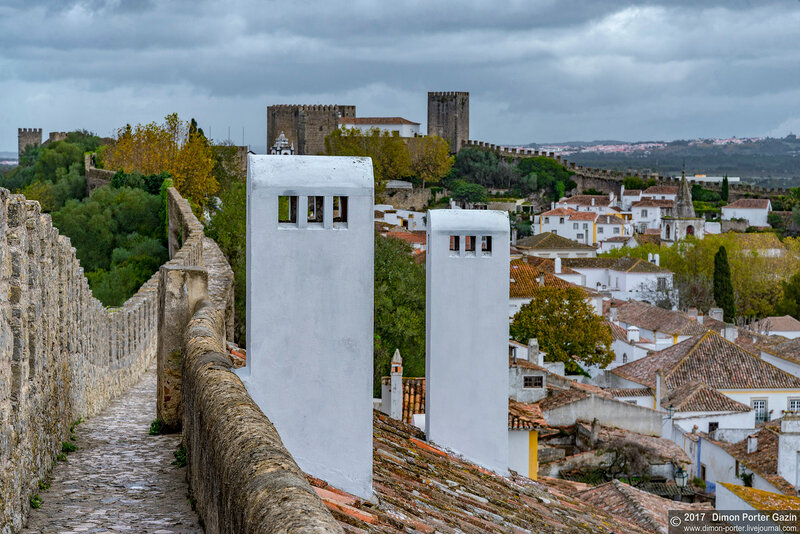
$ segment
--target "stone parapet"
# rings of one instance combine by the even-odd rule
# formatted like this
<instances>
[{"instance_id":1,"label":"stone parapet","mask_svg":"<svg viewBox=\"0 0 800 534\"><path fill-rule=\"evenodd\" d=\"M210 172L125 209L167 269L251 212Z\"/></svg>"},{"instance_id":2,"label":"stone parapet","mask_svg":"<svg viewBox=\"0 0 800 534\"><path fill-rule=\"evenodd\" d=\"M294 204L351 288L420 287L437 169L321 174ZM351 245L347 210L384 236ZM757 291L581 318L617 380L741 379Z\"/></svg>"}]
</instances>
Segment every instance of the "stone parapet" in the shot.
<instances>
[{"instance_id":1,"label":"stone parapet","mask_svg":"<svg viewBox=\"0 0 800 534\"><path fill-rule=\"evenodd\" d=\"M253 401L239 378L232 372L231 363L224 350L225 322L223 311L205 301L200 303L187 328L183 372L183 434L187 453L189 485L199 513L203 519L206 533L240 534L306 532L312 533L343 532L308 482L305 475L285 448L274 426Z\"/></svg>"}]
</instances>

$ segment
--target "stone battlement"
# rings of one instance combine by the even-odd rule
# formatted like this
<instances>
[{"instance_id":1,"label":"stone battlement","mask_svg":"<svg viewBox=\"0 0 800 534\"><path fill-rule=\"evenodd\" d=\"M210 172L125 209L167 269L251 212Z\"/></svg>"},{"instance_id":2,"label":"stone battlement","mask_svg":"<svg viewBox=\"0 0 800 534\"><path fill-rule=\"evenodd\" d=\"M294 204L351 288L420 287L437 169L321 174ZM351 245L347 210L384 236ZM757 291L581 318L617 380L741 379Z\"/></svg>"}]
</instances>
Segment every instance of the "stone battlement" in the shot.
<instances>
[{"instance_id":1,"label":"stone battlement","mask_svg":"<svg viewBox=\"0 0 800 534\"><path fill-rule=\"evenodd\" d=\"M41 134L42 132L42 128L18 128L18 134L27 133Z\"/></svg>"},{"instance_id":2,"label":"stone battlement","mask_svg":"<svg viewBox=\"0 0 800 534\"><path fill-rule=\"evenodd\" d=\"M296 110L309 111L337 111L341 108L346 107L356 107L354 106L328 105L316 105L314 104L308 105L277 104L279 105L272 105L269 107L275 107L275 108Z\"/></svg>"},{"instance_id":3,"label":"stone battlement","mask_svg":"<svg viewBox=\"0 0 800 534\"><path fill-rule=\"evenodd\" d=\"M468 96L470 92L466 91L429 91L428 94L430 96Z\"/></svg>"},{"instance_id":4,"label":"stone battlement","mask_svg":"<svg viewBox=\"0 0 800 534\"><path fill-rule=\"evenodd\" d=\"M586 167L570 162L565 158L552 152L541 151L528 148L509 148L481 141L471 140L466 140L461 143L461 148L475 148L493 152L499 156L515 158L538 157L547 157L556 161L575 173L578 178L578 189L583 190L592 187L608 192L613 191L618 195L625 176L633 176L645 181L655 179L658 185L676 185L680 184L680 178L652 173L623 173L619 171L596 168ZM773 197L787 194L787 190L782 188L769 188L736 183L731 183L729 187L730 200L748 196ZM721 190L721 184L696 181L687 176L687 180L690 185L697 183L706 189L717 191Z\"/></svg>"}]
</instances>

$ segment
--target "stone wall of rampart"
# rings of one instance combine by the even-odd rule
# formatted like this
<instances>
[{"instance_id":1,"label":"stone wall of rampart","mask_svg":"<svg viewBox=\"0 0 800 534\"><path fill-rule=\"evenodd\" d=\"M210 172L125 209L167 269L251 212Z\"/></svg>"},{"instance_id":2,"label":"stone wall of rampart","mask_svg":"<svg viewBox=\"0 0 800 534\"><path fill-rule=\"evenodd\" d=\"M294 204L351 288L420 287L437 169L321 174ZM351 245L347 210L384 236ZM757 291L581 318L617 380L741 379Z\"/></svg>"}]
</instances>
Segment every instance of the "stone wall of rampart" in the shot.
<instances>
[{"instance_id":1,"label":"stone wall of rampart","mask_svg":"<svg viewBox=\"0 0 800 534\"><path fill-rule=\"evenodd\" d=\"M100 187L110 184L115 172L113 171L96 168L92 163L91 154L85 154L85 172L87 195L91 195L94 190Z\"/></svg>"}]
</instances>

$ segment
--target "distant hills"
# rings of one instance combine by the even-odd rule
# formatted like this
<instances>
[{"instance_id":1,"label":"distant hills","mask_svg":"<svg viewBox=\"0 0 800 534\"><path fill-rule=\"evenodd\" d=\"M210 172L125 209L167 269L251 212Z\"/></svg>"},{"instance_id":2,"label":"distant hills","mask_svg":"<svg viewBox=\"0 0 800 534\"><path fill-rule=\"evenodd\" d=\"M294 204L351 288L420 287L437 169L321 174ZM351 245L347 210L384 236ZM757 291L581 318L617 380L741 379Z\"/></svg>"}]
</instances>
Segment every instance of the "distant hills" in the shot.
<instances>
[{"instance_id":1,"label":"distant hills","mask_svg":"<svg viewBox=\"0 0 800 534\"><path fill-rule=\"evenodd\" d=\"M684 165L688 175L697 174L739 176L743 181L770 187L791 187L800 186L800 141L794 134L783 138L753 138L703 139L670 141L626 142L609 140L525 145L530 147L562 154L579 165L625 171L657 172L668 175L679 175Z\"/></svg>"}]
</instances>

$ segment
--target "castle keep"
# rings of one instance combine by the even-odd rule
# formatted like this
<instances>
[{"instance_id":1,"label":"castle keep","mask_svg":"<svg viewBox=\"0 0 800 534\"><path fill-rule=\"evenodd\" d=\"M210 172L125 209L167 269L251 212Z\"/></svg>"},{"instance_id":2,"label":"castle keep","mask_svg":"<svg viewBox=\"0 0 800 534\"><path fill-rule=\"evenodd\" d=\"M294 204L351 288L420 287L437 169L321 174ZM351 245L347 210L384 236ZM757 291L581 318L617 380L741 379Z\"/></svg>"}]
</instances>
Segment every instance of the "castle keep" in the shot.
<instances>
[{"instance_id":1,"label":"castle keep","mask_svg":"<svg viewBox=\"0 0 800 534\"><path fill-rule=\"evenodd\" d=\"M20 159L22 154L27 146L40 146L42 143L42 128L18 128L18 159Z\"/></svg>"},{"instance_id":2,"label":"castle keep","mask_svg":"<svg viewBox=\"0 0 800 534\"><path fill-rule=\"evenodd\" d=\"M339 127L339 117L346 117L351 118L356 116L356 107L352 105L274 105L267 108L267 148L272 147L282 131L289 142L294 144L297 155L318 155L324 153L325 149L324 138Z\"/></svg>"},{"instance_id":3,"label":"castle keep","mask_svg":"<svg viewBox=\"0 0 800 534\"><path fill-rule=\"evenodd\" d=\"M428 106L427 129L428 135L441 137L449 143L451 153L456 153L461 147L463 142L469 140L469 92L454 92L428 92Z\"/></svg>"}]
</instances>

